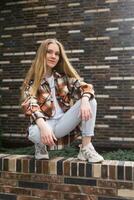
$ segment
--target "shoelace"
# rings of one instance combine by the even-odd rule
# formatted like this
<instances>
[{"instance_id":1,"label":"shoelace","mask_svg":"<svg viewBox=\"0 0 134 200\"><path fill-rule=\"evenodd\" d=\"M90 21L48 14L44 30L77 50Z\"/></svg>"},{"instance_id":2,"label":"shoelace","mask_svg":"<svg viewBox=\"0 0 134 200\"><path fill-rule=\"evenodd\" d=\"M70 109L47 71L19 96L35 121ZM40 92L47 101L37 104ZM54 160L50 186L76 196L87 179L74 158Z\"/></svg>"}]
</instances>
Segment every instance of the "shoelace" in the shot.
<instances>
[{"instance_id":1,"label":"shoelace","mask_svg":"<svg viewBox=\"0 0 134 200\"><path fill-rule=\"evenodd\" d=\"M36 151L37 153L46 154L47 152L46 146L44 145L41 146L40 144L36 144Z\"/></svg>"},{"instance_id":2,"label":"shoelace","mask_svg":"<svg viewBox=\"0 0 134 200\"><path fill-rule=\"evenodd\" d=\"M82 152L87 156L94 156L99 154L95 151L95 149L91 149L91 151L88 150L90 149L83 149Z\"/></svg>"}]
</instances>

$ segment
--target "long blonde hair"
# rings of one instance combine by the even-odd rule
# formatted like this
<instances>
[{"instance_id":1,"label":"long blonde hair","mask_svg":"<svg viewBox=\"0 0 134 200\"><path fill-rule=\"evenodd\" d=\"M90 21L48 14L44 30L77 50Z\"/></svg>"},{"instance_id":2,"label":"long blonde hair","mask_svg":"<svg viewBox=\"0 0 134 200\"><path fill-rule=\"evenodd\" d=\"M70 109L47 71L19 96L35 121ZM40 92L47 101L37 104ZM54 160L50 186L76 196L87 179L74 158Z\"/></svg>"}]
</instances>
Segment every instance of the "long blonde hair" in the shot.
<instances>
[{"instance_id":1,"label":"long blonde hair","mask_svg":"<svg viewBox=\"0 0 134 200\"><path fill-rule=\"evenodd\" d=\"M22 95L22 100L24 96L24 91L28 85L31 80L33 80L31 95L35 96L42 80L45 75L47 70L46 62L46 57L48 45L51 43L55 43L59 46L60 52L60 56L59 60L57 64L54 68L57 72L66 74L69 77L74 77L78 79L80 79L80 77L69 61L64 49L63 45L56 39L45 39L41 44L38 49L34 60L28 72L27 73L23 83L21 91Z\"/></svg>"}]
</instances>

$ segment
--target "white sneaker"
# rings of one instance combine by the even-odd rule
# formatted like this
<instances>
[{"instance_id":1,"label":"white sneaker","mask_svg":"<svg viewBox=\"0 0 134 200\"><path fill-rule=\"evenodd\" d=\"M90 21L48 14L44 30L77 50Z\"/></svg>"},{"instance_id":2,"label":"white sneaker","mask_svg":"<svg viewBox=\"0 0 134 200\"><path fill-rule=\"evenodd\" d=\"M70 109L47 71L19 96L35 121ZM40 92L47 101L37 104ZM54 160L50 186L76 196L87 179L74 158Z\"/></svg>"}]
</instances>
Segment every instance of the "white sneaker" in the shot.
<instances>
[{"instance_id":1,"label":"white sneaker","mask_svg":"<svg viewBox=\"0 0 134 200\"><path fill-rule=\"evenodd\" d=\"M80 145L80 150L78 156L76 157L80 160L81 160L85 161L88 160L88 162L96 163L97 162L102 162L104 159L101 155L97 153L92 144L92 143L89 144L86 146L82 148Z\"/></svg>"},{"instance_id":2,"label":"white sneaker","mask_svg":"<svg viewBox=\"0 0 134 200\"><path fill-rule=\"evenodd\" d=\"M39 160L40 159L49 159L49 156L46 145L38 143L36 143L35 146L35 159Z\"/></svg>"}]
</instances>

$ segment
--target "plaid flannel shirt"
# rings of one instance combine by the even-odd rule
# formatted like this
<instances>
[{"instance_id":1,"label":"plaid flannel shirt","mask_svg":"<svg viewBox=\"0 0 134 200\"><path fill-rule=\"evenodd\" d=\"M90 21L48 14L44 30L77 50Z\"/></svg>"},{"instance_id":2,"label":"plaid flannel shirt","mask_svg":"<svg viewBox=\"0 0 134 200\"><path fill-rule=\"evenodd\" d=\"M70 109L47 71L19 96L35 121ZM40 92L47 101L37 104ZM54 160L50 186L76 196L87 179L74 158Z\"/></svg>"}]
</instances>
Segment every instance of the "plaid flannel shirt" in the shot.
<instances>
[{"instance_id":1,"label":"plaid flannel shirt","mask_svg":"<svg viewBox=\"0 0 134 200\"><path fill-rule=\"evenodd\" d=\"M52 96L51 94L51 90L48 83L45 79L43 79L35 97L30 95L30 90L32 86L33 81L30 81L30 82L26 88L25 93L25 99L22 103L21 105L24 112L26 116L30 116L31 121L34 122L39 118L49 119L53 117L55 112L55 109ZM82 81L75 79L77 78L68 77L65 75L59 74L58 72L54 71L53 73L57 100L60 106L65 113L77 100L79 100L85 94L90 94L91 96L91 100L94 96L94 93L93 86Z\"/></svg>"}]
</instances>

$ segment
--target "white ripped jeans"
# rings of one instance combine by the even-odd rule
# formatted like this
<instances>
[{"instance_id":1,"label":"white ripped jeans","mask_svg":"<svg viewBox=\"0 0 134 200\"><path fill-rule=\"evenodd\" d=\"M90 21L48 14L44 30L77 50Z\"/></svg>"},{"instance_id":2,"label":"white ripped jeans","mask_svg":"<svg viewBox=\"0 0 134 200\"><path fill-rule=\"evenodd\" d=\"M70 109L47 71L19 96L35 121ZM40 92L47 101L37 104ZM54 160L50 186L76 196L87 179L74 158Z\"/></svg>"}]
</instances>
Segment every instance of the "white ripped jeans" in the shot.
<instances>
[{"instance_id":1,"label":"white ripped jeans","mask_svg":"<svg viewBox=\"0 0 134 200\"><path fill-rule=\"evenodd\" d=\"M94 130L96 118L97 104L96 100L94 99L93 99L89 101L90 103L92 114L92 118L86 121L82 121L80 115L79 117L79 113L81 102L81 100L78 100L68 111L64 113L62 117L58 119L52 119L46 120L50 127L53 131L56 137L57 138L61 138L67 135L73 130L74 130L77 125L81 123L81 132L82 136L94 136ZM30 140L34 143L41 143L40 134L40 130L36 124L35 125L31 125L29 128L29 140Z\"/></svg>"}]
</instances>

